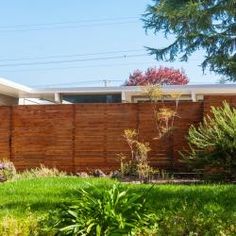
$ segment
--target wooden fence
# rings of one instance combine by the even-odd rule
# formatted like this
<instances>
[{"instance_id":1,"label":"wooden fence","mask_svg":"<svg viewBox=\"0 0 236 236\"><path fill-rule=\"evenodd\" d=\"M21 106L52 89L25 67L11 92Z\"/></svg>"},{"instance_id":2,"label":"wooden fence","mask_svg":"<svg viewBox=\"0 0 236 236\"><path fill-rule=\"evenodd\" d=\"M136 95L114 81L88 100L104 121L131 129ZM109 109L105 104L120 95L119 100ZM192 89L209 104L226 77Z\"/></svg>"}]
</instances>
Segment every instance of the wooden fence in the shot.
<instances>
[{"instance_id":1,"label":"wooden fence","mask_svg":"<svg viewBox=\"0 0 236 236\"><path fill-rule=\"evenodd\" d=\"M152 104L145 103L135 104L93 104L59 105L2 106L0 108L0 158L8 158L13 161L17 169L21 170L38 166L41 164L51 167L57 167L58 169L75 172L81 170L89 170L99 168L105 170L116 169L120 165L116 154L120 153L129 154L129 149L122 136L124 129L130 128L134 128L138 130L140 140L149 142L152 149L149 156L149 160L152 165L164 168L178 169L180 166L178 160L179 156L178 151L188 147L185 138L190 124L198 124L202 119L205 114L209 112L211 104L215 105L219 105L225 99L236 106L236 96L225 97L213 96L208 96L201 102L181 102L178 111L179 118L175 120L175 128L172 137L161 140L152 139L156 136L153 114L153 109ZM166 106L175 106L172 102Z\"/></svg>"}]
</instances>

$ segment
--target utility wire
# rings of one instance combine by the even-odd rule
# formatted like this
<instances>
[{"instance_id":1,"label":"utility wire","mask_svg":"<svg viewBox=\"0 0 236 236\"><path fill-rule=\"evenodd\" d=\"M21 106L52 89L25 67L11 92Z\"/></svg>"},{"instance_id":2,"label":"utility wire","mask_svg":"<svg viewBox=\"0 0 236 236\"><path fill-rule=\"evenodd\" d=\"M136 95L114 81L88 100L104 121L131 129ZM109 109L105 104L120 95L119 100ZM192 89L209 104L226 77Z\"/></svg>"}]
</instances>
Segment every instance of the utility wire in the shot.
<instances>
[{"instance_id":1,"label":"utility wire","mask_svg":"<svg viewBox=\"0 0 236 236\"><path fill-rule=\"evenodd\" d=\"M4 33L19 32L37 31L44 30L52 30L69 29L73 29L87 27L105 26L119 25L130 24L134 24L138 22L136 21L122 21L118 22L111 22L103 23L85 24L76 25L54 26L39 27L29 28L25 28L5 29L0 29L0 33Z\"/></svg>"},{"instance_id":2,"label":"utility wire","mask_svg":"<svg viewBox=\"0 0 236 236\"><path fill-rule=\"evenodd\" d=\"M18 63L4 64L0 64L0 67L14 67L25 66L42 65L56 64L73 63L81 62L94 61L100 61L118 59L122 59L139 57L150 56L147 54L136 54L134 55L128 55L116 56L104 57L90 58L82 59L78 59L62 60L48 61L42 62L44 61L32 62Z\"/></svg>"},{"instance_id":3,"label":"utility wire","mask_svg":"<svg viewBox=\"0 0 236 236\"><path fill-rule=\"evenodd\" d=\"M135 21L128 21L124 22L109 23L93 24L89 24L74 26L70 26L52 27L36 28L24 29L6 30L0 30L0 33L4 33L19 32L37 31L44 30L52 30L69 29L83 28L88 27L105 26L120 25L129 24L133 24L138 23Z\"/></svg>"},{"instance_id":4,"label":"utility wire","mask_svg":"<svg viewBox=\"0 0 236 236\"><path fill-rule=\"evenodd\" d=\"M140 65L144 65L148 63L150 64L156 63L152 61L148 62L149 61L143 61L141 62L123 63L105 64L92 65L82 66L77 66L59 67L48 68L38 69L31 69L13 70L0 70L0 72L26 72L41 71L45 71L62 70L79 69L94 68L99 67L104 68L108 67L121 66Z\"/></svg>"},{"instance_id":5,"label":"utility wire","mask_svg":"<svg viewBox=\"0 0 236 236\"><path fill-rule=\"evenodd\" d=\"M65 70L81 69L94 68L106 68L110 67L127 66L132 66L147 65L147 63L149 67L152 66L157 66L159 65L157 61L145 61L147 60L140 62L121 63L103 64L94 65L76 66L59 67L55 67L36 69L29 69L11 70L0 70L0 73L4 73L4 72L8 73L29 72L42 71L40 72L46 71Z\"/></svg>"},{"instance_id":6,"label":"utility wire","mask_svg":"<svg viewBox=\"0 0 236 236\"><path fill-rule=\"evenodd\" d=\"M126 17L108 18L104 18L88 20L71 21L67 21L61 22L63 21L50 23L32 24L22 24L16 25L4 26L0 26L0 30L3 29L12 29L21 28L25 28L29 27L30 28L46 26L64 25L68 24L72 24L89 23L106 22L120 21L124 20L139 19L139 17L135 16L131 16L133 17Z\"/></svg>"},{"instance_id":7,"label":"utility wire","mask_svg":"<svg viewBox=\"0 0 236 236\"><path fill-rule=\"evenodd\" d=\"M120 53L134 52L138 52L145 51L145 49L135 49L133 50L118 50L102 52L92 53L79 54L75 54L57 55L48 56L32 57L28 57L14 58L10 58L0 59L0 61L4 62L11 61L21 61L30 60L45 59L62 58L80 57L90 56L101 55L117 54Z\"/></svg>"}]
</instances>

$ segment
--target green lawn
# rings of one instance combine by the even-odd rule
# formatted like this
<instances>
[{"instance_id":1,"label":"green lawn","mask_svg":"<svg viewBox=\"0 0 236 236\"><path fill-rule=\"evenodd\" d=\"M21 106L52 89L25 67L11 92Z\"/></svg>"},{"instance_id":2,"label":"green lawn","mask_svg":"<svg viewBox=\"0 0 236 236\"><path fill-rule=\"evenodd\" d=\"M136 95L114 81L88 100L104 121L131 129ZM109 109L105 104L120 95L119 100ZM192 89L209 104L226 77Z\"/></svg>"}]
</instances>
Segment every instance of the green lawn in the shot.
<instances>
[{"instance_id":1,"label":"green lawn","mask_svg":"<svg viewBox=\"0 0 236 236\"><path fill-rule=\"evenodd\" d=\"M69 204L72 200L76 199L76 196L78 188L84 187L88 186L88 183L93 183L102 187L105 185L109 185L113 183L113 181L106 179L82 179L74 177L53 177L49 178L23 179L19 180L2 184L0 184L0 193L1 197L0 208L0 217L6 215L6 213L13 214L19 216L24 216L26 211L30 208L30 210L36 214L41 214L47 212L61 206L63 204Z\"/></svg>"},{"instance_id":2,"label":"green lawn","mask_svg":"<svg viewBox=\"0 0 236 236\"><path fill-rule=\"evenodd\" d=\"M147 199L147 207L154 213L160 216L158 224L160 225L162 234L159 235L190 235L191 230L194 232L200 228L200 235L236 235L236 185L173 185L156 185L149 191ZM76 199L79 187L90 188L90 184L94 184L102 189L110 187L115 181L108 179L82 179L74 177L56 177L52 178L46 178L24 179L0 184L0 194L1 198L0 205L0 219L9 215L23 220L28 211L34 215L39 216L46 214L51 210L55 210L63 205L69 205ZM121 184L123 188L129 188L131 192L137 192L141 194L150 189L150 185Z\"/></svg>"}]
</instances>

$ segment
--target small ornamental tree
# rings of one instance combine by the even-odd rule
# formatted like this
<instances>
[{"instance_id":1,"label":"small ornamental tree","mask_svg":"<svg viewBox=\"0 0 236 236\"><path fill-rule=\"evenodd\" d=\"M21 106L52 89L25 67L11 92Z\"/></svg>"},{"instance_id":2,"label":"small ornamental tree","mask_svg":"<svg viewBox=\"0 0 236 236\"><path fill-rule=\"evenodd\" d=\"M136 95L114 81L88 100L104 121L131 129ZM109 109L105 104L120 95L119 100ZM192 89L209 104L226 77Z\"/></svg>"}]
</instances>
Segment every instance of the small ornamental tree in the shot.
<instances>
[{"instance_id":1,"label":"small ornamental tree","mask_svg":"<svg viewBox=\"0 0 236 236\"><path fill-rule=\"evenodd\" d=\"M159 85L148 85L143 88L146 95L149 99L152 104L152 108L153 116L155 127L155 137L153 137L153 140L159 140L163 138L168 138L167 143L169 145L173 145L172 140L172 133L174 126L175 118L178 117L178 106L181 95L180 93L173 93L166 95L164 93ZM133 129L126 129L123 136L130 149L130 154L131 155L127 156L121 153L117 155L120 159L121 169L121 174L124 176L138 176L140 180L144 181L148 181L152 177L154 173L158 173L160 171L154 169L149 165L148 160L148 154L151 150L149 143L145 142L140 142L139 139L138 131ZM169 98L176 103L171 106L166 106L166 103L164 102L165 98Z\"/></svg>"},{"instance_id":2,"label":"small ornamental tree","mask_svg":"<svg viewBox=\"0 0 236 236\"><path fill-rule=\"evenodd\" d=\"M130 74L129 79L123 84L126 86L136 86L155 85L183 85L188 84L189 80L184 72L184 71L177 70L172 68L165 67L161 67L157 68L155 67L153 68L149 68L144 72L137 70Z\"/></svg>"}]
</instances>

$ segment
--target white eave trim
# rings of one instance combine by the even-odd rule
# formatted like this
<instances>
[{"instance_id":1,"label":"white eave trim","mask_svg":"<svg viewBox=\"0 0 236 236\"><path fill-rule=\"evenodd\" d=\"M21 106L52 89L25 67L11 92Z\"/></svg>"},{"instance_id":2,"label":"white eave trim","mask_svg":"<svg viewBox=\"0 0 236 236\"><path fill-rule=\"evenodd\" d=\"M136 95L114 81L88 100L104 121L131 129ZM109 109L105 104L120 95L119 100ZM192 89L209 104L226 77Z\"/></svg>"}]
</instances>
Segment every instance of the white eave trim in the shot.
<instances>
[{"instance_id":1,"label":"white eave trim","mask_svg":"<svg viewBox=\"0 0 236 236\"><path fill-rule=\"evenodd\" d=\"M119 87L87 87L65 88L59 88L37 89L33 89L32 88L31 93L36 94L53 94L57 93L66 94L73 94L75 93L82 94L109 93L113 93L132 92L136 93L137 92L139 93L144 91L143 87L139 86L121 86ZM214 84L210 84L212 85L175 85L163 86L162 88L164 93L177 92L179 92L185 94L189 94L193 93L198 94L210 94L229 93L236 94L236 84L228 85Z\"/></svg>"},{"instance_id":2,"label":"white eave trim","mask_svg":"<svg viewBox=\"0 0 236 236\"><path fill-rule=\"evenodd\" d=\"M20 90L24 92L31 92L32 90L32 88L28 87L12 81L2 78L0 78L0 85L1 85L12 88L13 89Z\"/></svg>"},{"instance_id":3,"label":"white eave trim","mask_svg":"<svg viewBox=\"0 0 236 236\"><path fill-rule=\"evenodd\" d=\"M4 94L5 95L14 97L18 98L22 95L21 94L31 93L32 89L26 86L8 80L3 78L0 78L0 94Z\"/></svg>"}]
</instances>

